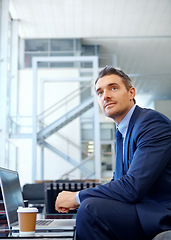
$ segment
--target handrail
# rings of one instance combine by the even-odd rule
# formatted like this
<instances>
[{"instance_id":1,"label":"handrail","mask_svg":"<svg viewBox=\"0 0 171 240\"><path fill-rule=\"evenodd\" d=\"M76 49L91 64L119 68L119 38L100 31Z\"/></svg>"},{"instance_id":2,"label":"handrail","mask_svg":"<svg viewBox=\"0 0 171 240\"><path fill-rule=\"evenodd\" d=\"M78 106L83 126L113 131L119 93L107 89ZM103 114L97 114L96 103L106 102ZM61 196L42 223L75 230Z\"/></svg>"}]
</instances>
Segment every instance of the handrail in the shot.
<instances>
[{"instance_id":1,"label":"handrail","mask_svg":"<svg viewBox=\"0 0 171 240\"><path fill-rule=\"evenodd\" d=\"M71 173L77 169L78 169L87 162L94 159L92 159L94 156L94 154L92 154L85 159L81 161L78 165L74 167L70 170L62 175L61 178L61 179L65 177L66 176L67 176Z\"/></svg>"},{"instance_id":2,"label":"handrail","mask_svg":"<svg viewBox=\"0 0 171 240\"><path fill-rule=\"evenodd\" d=\"M41 124L42 123L41 120L41 115L43 119L47 117L53 113L57 110L62 106L65 104L63 103L64 101L66 105L66 103L72 100L82 93L86 91L90 86L91 88L91 82L93 81L89 80L91 81L86 82L79 88L78 88L72 92L67 96L66 96L62 99L51 106L45 110L41 113L37 115L37 119L40 119L38 120ZM56 109L53 109L54 108Z\"/></svg>"},{"instance_id":3,"label":"handrail","mask_svg":"<svg viewBox=\"0 0 171 240\"><path fill-rule=\"evenodd\" d=\"M87 155L87 152L82 149L82 146L79 145L74 142L62 133L58 132L55 132L54 135L56 136L60 136L62 138L66 141L68 141L68 143L75 147L76 147L76 148L81 150L81 154L82 153L86 155ZM43 126L45 127L48 126L44 124Z\"/></svg>"},{"instance_id":4,"label":"handrail","mask_svg":"<svg viewBox=\"0 0 171 240\"><path fill-rule=\"evenodd\" d=\"M79 88L70 93L68 96L66 96L62 99L51 106L45 110L41 113L37 115L37 120L38 124L42 126L43 127L47 125L44 121L40 121L42 120L41 117L41 115L43 119L44 119L53 113L57 110L64 105L63 101L64 102L65 100L65 105L68 102L72 100L78 96L78 94L80 94L84 92L90 87L91 87L91 80L87 82L86 82ZM13 125L13 124L19 127L22 126L18 121L23 118L30 118L31 120L31 116L11 116L10 119L11 124ZM29 126L23 125L24 127L31 127L32 124L29 124Z\"/></svg>"}]
</instances>

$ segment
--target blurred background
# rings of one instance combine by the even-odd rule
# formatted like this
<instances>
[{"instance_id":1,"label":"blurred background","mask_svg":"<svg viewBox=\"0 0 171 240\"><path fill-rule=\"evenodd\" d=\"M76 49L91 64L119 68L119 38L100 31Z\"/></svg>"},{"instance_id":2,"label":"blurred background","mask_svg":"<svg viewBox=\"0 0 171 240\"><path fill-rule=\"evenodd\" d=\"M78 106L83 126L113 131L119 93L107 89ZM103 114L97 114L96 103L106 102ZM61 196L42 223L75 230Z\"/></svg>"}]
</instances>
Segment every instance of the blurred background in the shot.
<instances>
[{"instance_id":1,"label":"blurred background","mask_svg":"<svg viewBox=\"0 0 171 240\"><path fill-rule=\"evenodd\" d=\"M63 179L97 179L103 183L111 179L114 168L115 150L115 123L104 116L99 109L94 91L94 81L100 69L107 65L111 65L122 70L130 76L136 89L136 101L139 106L156 109L171 118L171 0L166 0L76 0L0 0L0 147L0 166L16 170L19 172L22 185L30 182Z\"/></svg>"}]
</instances>

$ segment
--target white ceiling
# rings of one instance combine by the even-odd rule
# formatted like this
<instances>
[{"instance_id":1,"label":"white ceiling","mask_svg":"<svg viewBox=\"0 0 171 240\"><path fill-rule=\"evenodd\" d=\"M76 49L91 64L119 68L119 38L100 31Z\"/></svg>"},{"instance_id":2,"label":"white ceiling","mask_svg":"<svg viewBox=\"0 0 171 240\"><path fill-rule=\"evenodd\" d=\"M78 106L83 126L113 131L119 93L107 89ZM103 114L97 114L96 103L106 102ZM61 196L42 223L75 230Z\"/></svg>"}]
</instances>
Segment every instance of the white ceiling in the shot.
<instances>
[{"instance_id":1,"label":"white ceiling","mask_svg":"<svg viewBox=\"0 0 171 240\"><path fill-rule=\"evenodd\" d=\"M90 44L100 44L100 56L103 60L101 61L102 65L111 64L116 65L129 74L137 77L133 77L138 93L147 94L152 94L155 99L171 99L171 0L10 0L10 11L12 19L19 19L19 34L21 38L81 38L83 43Z\"/></svg>"}]
</instances>

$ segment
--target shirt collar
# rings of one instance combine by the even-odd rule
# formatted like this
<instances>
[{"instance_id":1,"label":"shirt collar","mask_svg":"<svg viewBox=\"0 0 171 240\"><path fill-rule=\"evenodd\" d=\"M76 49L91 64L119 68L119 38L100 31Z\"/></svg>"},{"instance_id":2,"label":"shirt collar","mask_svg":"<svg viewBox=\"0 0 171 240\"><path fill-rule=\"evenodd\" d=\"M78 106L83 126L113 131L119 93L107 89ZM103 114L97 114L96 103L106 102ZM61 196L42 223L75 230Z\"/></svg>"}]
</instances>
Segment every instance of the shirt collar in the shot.
<instances>
[{"instance_id":1,"label":"shirt collar","mask_svg":"<svg viewBox=\"0 0 171 240\"><path fill-rule=\"evenodd\" d=\"M129 111L119 124L120 125L117 125L118 130L119 130L123 137L124 138L125 138L127 131L130 119L133 113L136 106L135 103L134 105Z\"/></svg>"}]
</instances>

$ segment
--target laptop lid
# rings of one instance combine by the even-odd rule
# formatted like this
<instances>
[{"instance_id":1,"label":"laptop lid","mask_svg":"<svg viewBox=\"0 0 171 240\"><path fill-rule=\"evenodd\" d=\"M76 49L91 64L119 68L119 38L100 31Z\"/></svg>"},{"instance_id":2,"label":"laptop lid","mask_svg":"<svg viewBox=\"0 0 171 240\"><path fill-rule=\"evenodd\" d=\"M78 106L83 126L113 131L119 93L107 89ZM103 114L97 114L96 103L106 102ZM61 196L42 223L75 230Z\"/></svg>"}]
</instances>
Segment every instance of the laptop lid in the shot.
<instances>
[{"instance_id":1,"label":"laptop lid","mask_svg":"<svg viewBox=\"0 0 171 240\"><path fill-rule=\"evenodd\" d=\"M17 210L19 206L20 206L24 207L24 203L21 188L18 173L15 171L10 170L8 169L0 168L0 177L1 189L4 203L6 214L8 225L9 229L10 228L18 222L18 217Z\"/></svg>"},{"instance_id":2,"label":"laptop lid","mask_svg":"<svg viewBox=\"0 0 171 240\"><path fill-rule=\"evenodd\" d=\"M19 206L20 206L24 207L24 203L20 184L18 172L14 171L8 169L0 168L0 177L1 189L7 218L8 226L11 230L11 228L14 230L19 230L18 221L18 217L17 210ZM57 230L61 229L65 230L65 229L69 230L73 230L75 226L76 222L76 219L43 219L44 222L43 225L36 225L36 229L42 229L40 230L47 229Z\"/></svg>"}]
</instances>

